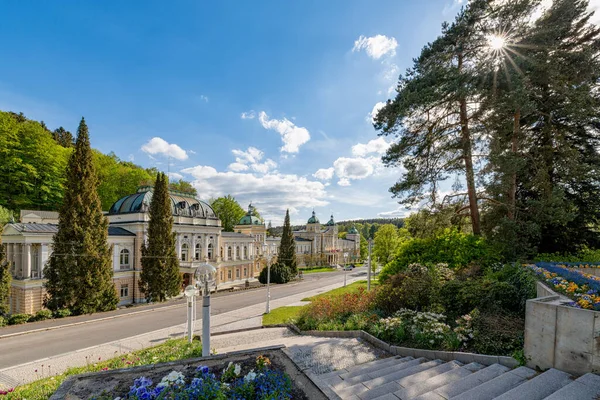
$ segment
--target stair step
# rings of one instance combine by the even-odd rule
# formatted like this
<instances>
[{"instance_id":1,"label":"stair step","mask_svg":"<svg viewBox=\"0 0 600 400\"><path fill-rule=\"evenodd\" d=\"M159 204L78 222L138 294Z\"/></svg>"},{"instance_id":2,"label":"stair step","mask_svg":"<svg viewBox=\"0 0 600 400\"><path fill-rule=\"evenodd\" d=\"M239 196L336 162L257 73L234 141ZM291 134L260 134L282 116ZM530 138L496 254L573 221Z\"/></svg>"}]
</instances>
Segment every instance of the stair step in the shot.
<instances>
[{"instance_id":1,"label":"stair step","mask_svg":"<svg viewBox=\"0 0 600 400\"><path fill-rule=\"evenodd\" d=\"M518 368L507 372L467 391L451 398L451 400L457 399L464 400L490 400L518 386L530 378L536 375L535 371L526 367L520 367Z\"/></svg>"},{"instance_id":2,"label":"stair step","mask_svg":"<svg viewBox=\"0 0 600 400\"><path fill-rule=\"evenodd\" d=\"M352 377L344 380L347 384L349 386L373 379L387 375L397 371L417 365L418 365L428 360L422 358L417 359L408 359L404 361L398 362L385 367L381 369L377 369L369 371L363 374Z\"/></svg>"},{"instance_id":3,"label":"stair step","mask_svg":"<svg viewBox=\"0 0 600 400\"><path fill-rule=\"evenodd\" d=\"M472 374L473 372L466 368L462 367L453 368L448 371L424 380L414 383L409 386L405 386L393 394L403 400L408 400L413 399L424 393L430 392L437 388L461 379Z\"/></svg>"},{"instance_id":4,"label":"stair step","mask_svg":"<svg viewBox=\"0 0 600 400\"><path fill-rule=\"evenodd\" d=\"M403 388L407 388L420 382L425 381L431 378L439 375L454 369L460 368L462 365L462 363L455 361L450 361L437 366L415 374L402 378L397 381Z\"/></svg>"},{"instance_id":5,"label":"stair step","mask_svg":"<svg viewBox=\"0 0 600 400\"><path fill-rule=\"evenodd\" d=\"M582 376L565 386L546 398L545 400L570 400L574 399L581 400L596 400L600 395L600 376L592 373L589 373Z\"/></svg>"},{"instance_id":6,"label":"stair step","mask_svg":"<svg viewBox=\"0 0 600 400\"><path fill-rule=\"evenodd\" d=\"M373 389L381 385L400 380L401 379L424 371L438 366L444 363L440 360L435 360L431 361L427 361L420 364L409 367L392 373L387 375L366 381L361 383L369 389Z\"/></svg>"},{"instance_id":7,"label":"stair step","mask_svg":"<svg viewBox=\"0 0 600 400\"><path fill-rule=\"evenodd\" d=\"M347 373L343 373L339 375L342 379L346 380L355 376L361 375L379 369L395 364L404 357L397 356L373 361L367 363L359 364L355 366L346 368L348 371Z\"/></svg>"},{"instance_id":8,"label":"stair step","mask_svg":"<svg viewBox=\"0 0 600 400\"><path fill-rule=\"evenodd\" d=\"M365 400L371 400L379 398L383 396L388 396L386 395L394 396L394 392L398 391L402 387L396 382L392 381L384 384L372 389L358 395L360 399Z\"/></svg>"},{"instance_id":9,"label":"stair step","mask_svg":"<svg viewBox=\"0 0 600 400\"><path fill-rule=\"evenodd\" d=\"M545 398L565 386L573 382L571 374L554 369L549 369L543 373L494 399L497 400L516 400L520 399L537 400L541 400Z\"/></svg>"},{"instance_id":10,"label":"stair step","mask_svg":"<svg viewBox=\"0 0 600 400\"><path fill-rule=\"evenodd\" d=\"M427 396L423 395L418 398L420 400L431 400L439 398L448 399L458 395L497 377L510 370L509 368L499 364L493 364L478 371L464 378L433 390L440 397L436 397L432 395Z\"/></svg>"}]
</instances>

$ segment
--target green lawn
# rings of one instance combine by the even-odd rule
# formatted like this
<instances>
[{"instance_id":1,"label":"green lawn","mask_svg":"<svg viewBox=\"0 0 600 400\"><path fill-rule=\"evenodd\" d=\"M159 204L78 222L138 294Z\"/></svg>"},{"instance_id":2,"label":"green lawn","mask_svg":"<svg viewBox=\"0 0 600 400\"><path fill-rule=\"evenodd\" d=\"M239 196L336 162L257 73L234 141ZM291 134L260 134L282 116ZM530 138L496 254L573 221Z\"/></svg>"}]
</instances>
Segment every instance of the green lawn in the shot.
<instances>
[{"instance_id":1,"label":"green lawn","mask_svg":"<svg viewBox=\"0 0 600 400\"><path fill-rule=\"evenodd\" d=\"M279 324L283 324L287 323L291 319L293 319L298 316L299 313L303 306L285 306L278 308L274 309L268 314L264 314L262 322L263 326L275 325Z\"/></svg>"},{"instance_id":2,"label":"green lawn","mask_svg":"<svg viewBox=\"0 0 600 400\"><path fill-rule=\"evenodd\" d=\"M320 267L318 268L308 268L310 269L299 268L299 271L302 271L303 274L319 273L330 272L335 272L338 270L335 268L324 267Z\"/></svg>"},{"instance_id":3,"label":"green lawn","mask_svg":"<svg viewBox=\"0 0 600 400\"><path fill-rule=\"evenodd\" d=\"M344 287L340 287L324 293L318 294L318 295L302 299L304 301L312 301L318 298L335 296L338 295L349 292L354 292L358 291L362 286L366 291L367 285L367 280L360 280L348 285ZM378 285L378 281L371 279L371 287Z\"/></svg>"},{"instance_id":4,"label":"green lawn","mask_svg":"<svg viewBox=\"0 0 600 400\"><path fill-rule=\"evenodd\" d=\"M55 392L63 381L69 376L84 373L115 369L173 361L186 358L201 357L203 348L198 340L189 345L185 339L171 339L162 344L115 357L107 360L103 360L96 358L90 360L88 366L70 368L65 373L55 376L43 378L51 374L51 370L45 369L41 366L32 366L31 374L35 374L40 379L28 384L17 387L13 392L0 397L4 400L20 400L24 399L31 400L46 400Z\"/></svg>"}]
</instances>

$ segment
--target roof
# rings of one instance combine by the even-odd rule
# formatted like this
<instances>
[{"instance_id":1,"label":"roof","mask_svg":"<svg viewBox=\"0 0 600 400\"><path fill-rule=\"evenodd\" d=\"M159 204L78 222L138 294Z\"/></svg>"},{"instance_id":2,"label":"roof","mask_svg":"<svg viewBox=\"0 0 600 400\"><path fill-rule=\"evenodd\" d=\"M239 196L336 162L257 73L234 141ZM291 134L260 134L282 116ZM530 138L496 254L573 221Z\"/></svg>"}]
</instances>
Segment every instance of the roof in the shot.
<instances>
[{"instance_id":1,"label":"roof","mask_svg":"<svg viewBox=\"0 0 600 400\"><path fill-rule=\"evenodd\" d=\"M244 217L242 217L238 224L239 225L261 225L262 221L257 217L254 214L253 216L255 208L254 208L251 203L248 208L248 211Z\"/></svg>"},{"instance_id":2,"label":"roof","mask_svg":"<svg viewBox=\"0 0 600 400\"><path fill-rule=\"evenodd\" d=\"M328 226L334 226L335 224L335 223L334 219L333 214L332 214L329 221L325 224Z\"/></svg>"},{"instance_id":3,"label":"roof","mask_svg":"<svg viewBox=\"0 0 600 400\"><path fill-rule=\"evenodd\" d=\"M320 223L318 218L317 218L314 210L313 209L312 216L308 219L307 223L310 224Z\"/></svg>"},{"instance_id":4,"label":"roof","mask_svg":"<svg viewBox=\"0 0 600 400\"><path fill-rule=\"evenodd\" d=\"M221 236L225 237L229 237L248 238L252 239L254 238L250 235L248 235L238 232L221 232Z\"/></svg>"},{"instance_id":5,"label":"roof","mask_svg":"<svg viewBox=\"0 0 600 400\"><path fill-rule=\"evenodd\" d=\"M53 234L58 232L58 224L48 224L26 223L14 223L8 225L12 226L16 230L22 233L46 233ZM108 229L108 236L135 236L135 234L123 228L119 227L109 226Z\"/></svg>"},{"instance_id":6,"label":"roof","mask_svg":"<svg viewBox=\"0 0 600 400\"><path fill-rule=\"evenodd\" d=\"M216 219L217 217L213 209L208 204L185 193L170 190L169 195L171 202L171 207L173 215L178 216L184 216ZM148 212L154 189L150 186L143 186L138 189L137 193L126 196L116 201L111 207L109 211L108 215L141 212Z\"/></svg>"},{"instance_id":7,"label":"roof","mask_svg":"<svg viewBox=\"0 0 600 400\"><path fill-rule=\"evenodd\" d=\"M312 242L312 240L300 237L294 237L295 242L296 241L305 242Z\"/></svg>"},{"instance_id":8,"label":"roof","mask_svg":"<svg viewBox=\"0 0 600 400\"><path fill-rule=\"evenodd\" d=\"M58 219L59 215L57 211L50 211L28 210L20 210L20 215L21 219L25 216L32 214L38 216L43 219Z\"/></svg>"},{"instance_id":9,"label":"roof","mask_svg":"<svg viewBox=\"0 0 600 400\"><path fill-rule=\"evenodd\" d=\"M358 234L358 231L357 230L354 226L350 228L347 233L352 234Z\"/></svg>"}]
</instances>

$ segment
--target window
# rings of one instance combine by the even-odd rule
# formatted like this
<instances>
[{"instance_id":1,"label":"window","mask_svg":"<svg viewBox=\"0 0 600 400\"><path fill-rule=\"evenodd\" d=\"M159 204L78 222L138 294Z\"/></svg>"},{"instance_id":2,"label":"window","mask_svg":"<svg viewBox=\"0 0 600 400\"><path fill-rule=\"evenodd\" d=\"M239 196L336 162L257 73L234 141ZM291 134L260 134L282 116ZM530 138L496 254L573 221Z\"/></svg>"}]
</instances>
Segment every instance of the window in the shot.
<instances>
[{"instance_id":1,"label":"window","mask_svg":"<svg viewBox=\"0 0 600 400\"><path fill-rule=\"evenodd\" d=\"M228 270L228 279L231 280L232 278L232 271L230 270Z\"/></svg>"},{"instance_id":2,"label":"window","mask_svg":"<svg viewBox=\"0 0 600 400\"><path fill-rule=\"evenodd\" d=\"M201 256L201 247L199 243L195 245L195 259L196 261L200 260Z\"/></svg>"},{"instance_id":3,"label":"window","mask_svg":"<svg viewBox=\"0 0 600 400\"><path fill-rule=\"evenodd\" d=\"M213 258L213 248L212 244L208 244L208 258L211 259Z\"/></svg>"},{"instance_id":4,"label":"window","mask_svg":"<svg viewBox=\"0 0 600 400\"><path fill-rule=\"evenodd\" d=\"M232 247L230 246L229 245L228 250L227 256L228 260L231 260L232 258Z\"/></svg>"},{"instance_id":5,"label":"window","mask_svg":"<svg viewBox=\"0 0 600 400\"><path fill-rule=\"evenodd\" d=\"M130 264L130 260L129 259L130 253L128 249L124 249L120 251L120 269L125 269L129 268Z\"/></svg>"},{"instance_id":6,"label":"window","mask_svg":"<svg viewBox=\"0 0 600 400\"><path fill-rule=\"evenodd\" d=\"M128 297L128 284L121 284L120 289L120 296L121 298Z\"/></svg>"},{"instance_id":7,"label":"window","mask_svg":"<svg viewBox=\"0 0 600 400\"><path fill-rule=\"evenodd\" d=\"M236 259L240 259L240 248L238 245L236 248L236 252L235 257Z\"/></svg>"},{"instance_id":8,"label":"window","mask_svg":"<svg viewBox=\"0 0 600 400\"><path fill-rule=\"evenodd\" d=\"M238 269L236 269L236 279L239 279L240 277L240 270Z\"/></svg>"},{"instance_id":9,"label":"window","mask_svg":"<svg viewBox=\"0 0 600 400\"><path fill-rule=\"evenodd\" d=\"M181 247L181 261L185 261L184 262L188 261L188 257L189 249L188 244L184 243Z\"/></svg>"},{"instance_id":10,"label":"window","mask_svg":"<svg viewBox=\"0 0 600 400\"><path fill-rule=\"evenodd\" d=\"M220 281L223 281L223 275L224 277L223 271L220 271Z\"/></svg>"},{"instance_id":11,"label":"window","mask_svg":"<svg viewBox=\"0 0 600 400\"><path fill-rule=\"evenodd\" d=\"M243 257L244 259L248 259L248 249L245 245L243 249Z\"/></svg>"},{"instance_id":12,"label":"window","mask_svg":"<svg viewBox=\"0 0 600 400\"><path fill-rule=\"evenodd\" d=\"M243 276L246 277L247 277L247 268L244 268L243 271Z\"/></svg>"},{"instance_id":13,"label":"window","mask_svg":"<svg viewBox=\"0 0 600 400\"><path fill-rule=\"evenodd\" d=\"M36 247L32 246L31 251L31 269L32 267L31 276L33 278L39 278L40 272L39 263L40 265L39 248L40 247L34 246Z\"/></svg>"},{"instance_id":14,"label":"window","mask_svg":"<svg viewBox=\"0 0 600 400\"><path fill-rule=\"evenodd\" d=\"M220 249L220 257L223 258L224 256L224 251L222 246Z\"/></svg>"}]
</instances>

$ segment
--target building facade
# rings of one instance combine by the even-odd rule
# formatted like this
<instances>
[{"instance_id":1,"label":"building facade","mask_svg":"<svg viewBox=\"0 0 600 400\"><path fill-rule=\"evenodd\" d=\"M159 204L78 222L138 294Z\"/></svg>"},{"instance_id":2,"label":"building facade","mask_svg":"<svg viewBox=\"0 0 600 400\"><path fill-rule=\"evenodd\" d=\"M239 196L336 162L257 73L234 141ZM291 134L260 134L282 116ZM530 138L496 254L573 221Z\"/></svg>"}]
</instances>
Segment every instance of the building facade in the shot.
<instances>
[{"instance_id":1,"label":"building facade","mask_svg":"<svg viewBox=\"0 0 600 400\"><path fill-rule=\"evenodd\" d=\"M256 279L267 257L276 257L278 241L267 237L264 224L246 225L243 219L238 226L245 232L223 232L220 221L209 205L185 193L170 191L171 205L174 219L173 230L176 236L176 250L185 286L192 283L195 270L200 263L208 262L217 268L216 288L237 285ZM21 223L8 223L2 231L2 243L5 247L8 261L12 263L12 282L10 302L10 313L34 313L42 308L45 295L43 269L52 251L52 239L58 228L58 212L21 210ZM145 298L139 287L141 269L141 246L147 239L150 200L152 196L152 187L145 186L138 189L137 193L122 198L114 203L106 215L109 221L108 242L112 246L113 260L113 279L117 293L120 297L120 305L144 302Z\"/></svg>"}]
</instances>

